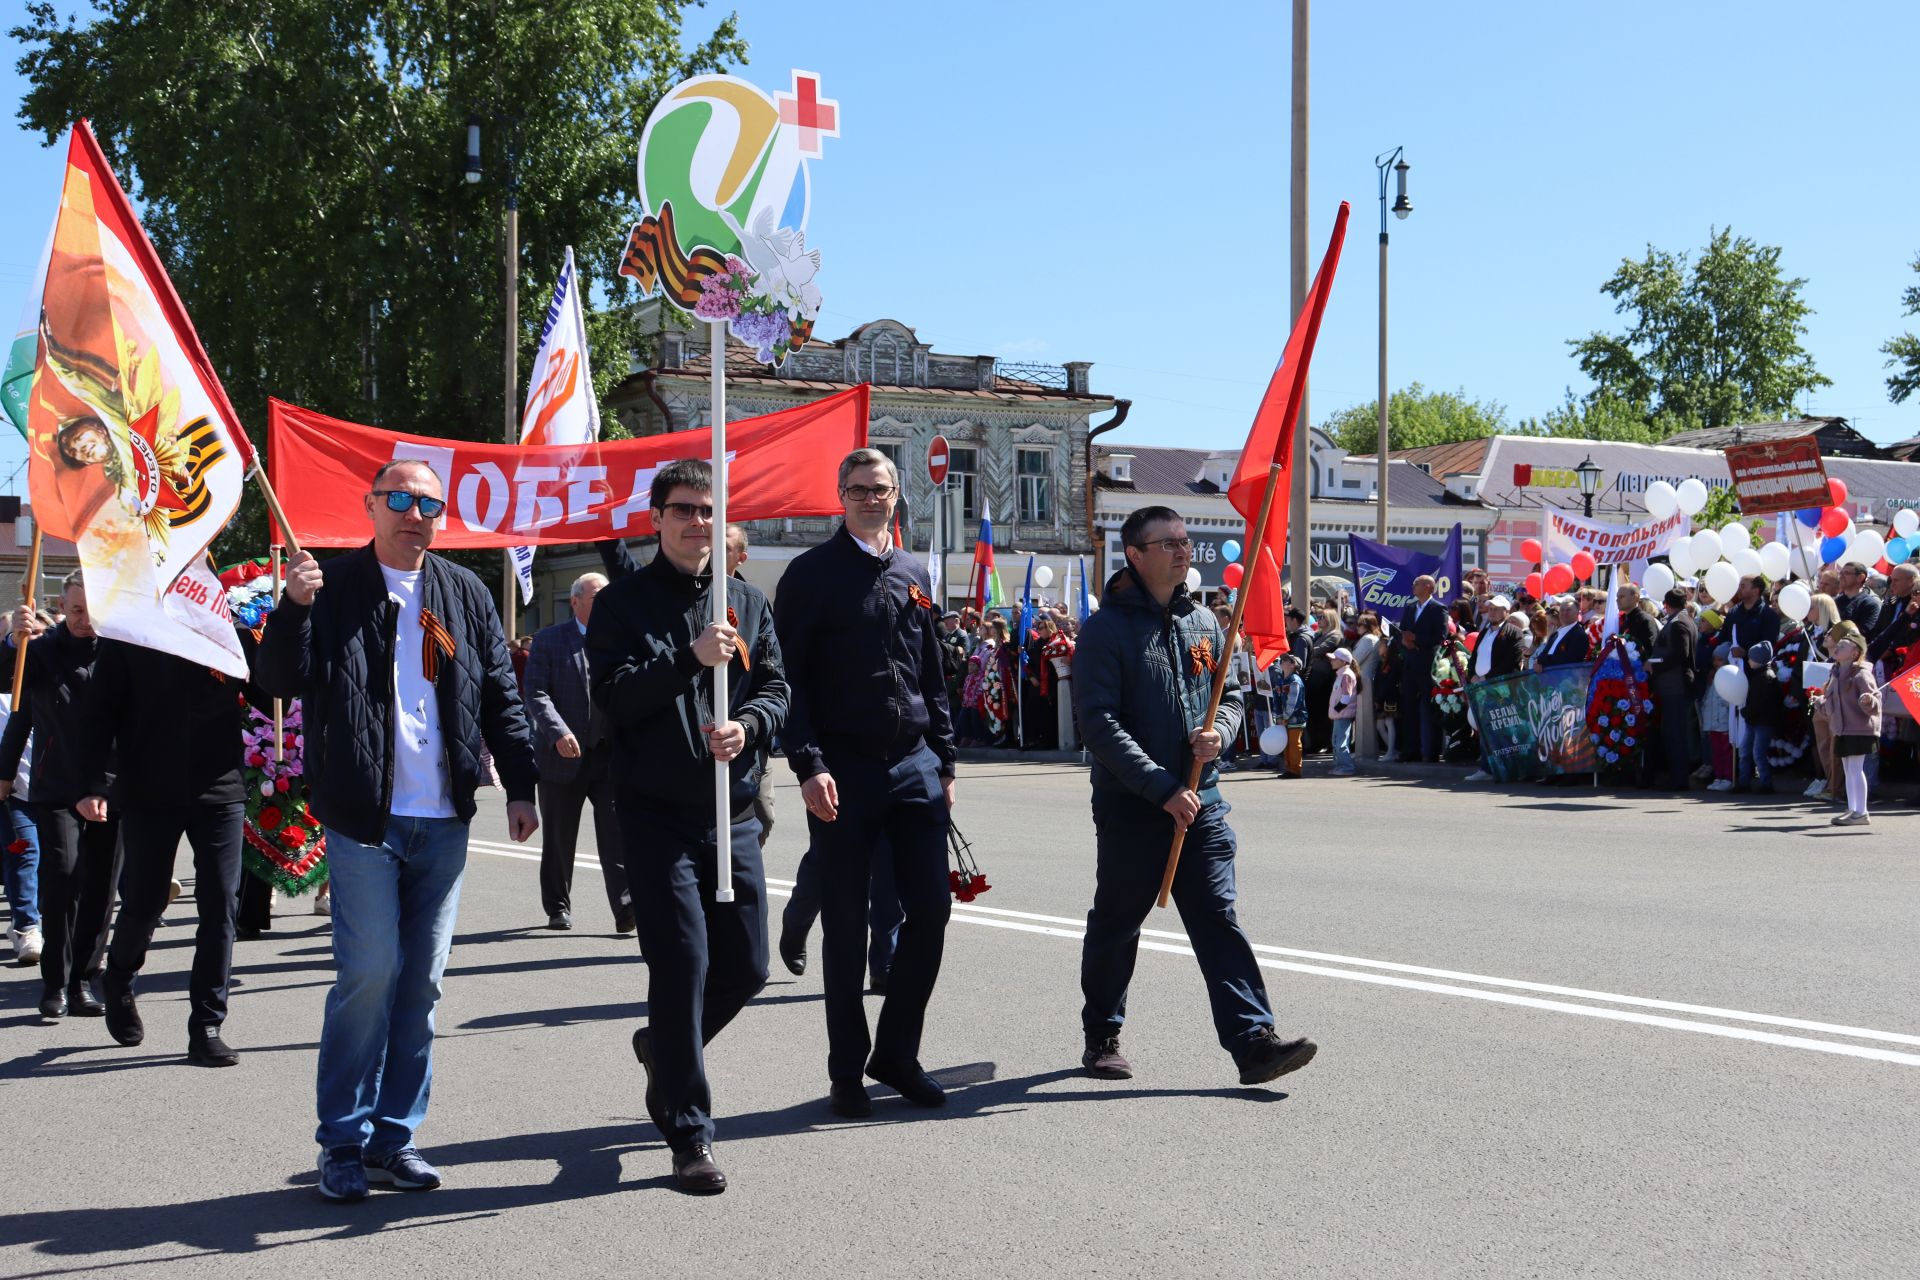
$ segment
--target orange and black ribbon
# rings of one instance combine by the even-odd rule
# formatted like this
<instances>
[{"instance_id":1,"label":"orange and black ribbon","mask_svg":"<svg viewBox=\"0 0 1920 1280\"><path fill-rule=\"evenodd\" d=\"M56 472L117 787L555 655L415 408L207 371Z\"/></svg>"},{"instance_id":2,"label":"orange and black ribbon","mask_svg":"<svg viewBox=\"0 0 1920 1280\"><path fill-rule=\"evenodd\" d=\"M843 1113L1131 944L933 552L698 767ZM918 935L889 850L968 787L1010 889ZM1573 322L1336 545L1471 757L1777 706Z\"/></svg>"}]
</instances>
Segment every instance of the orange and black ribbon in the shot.
<instances>
[{"instance_id":1,"label":"orange and black ribbon","mask_svg":"<svg viewBox=\"0 0 1920 1280\"><path fill-rule=\"evenodd\" d=\"M911 603L930 610L934 608L934 603L928 594L919 587L917 583L909 583L909 598Z\"/></svg>"},{"instance_id":2,"label":"orange and black ribbon","mask_svg":"<svg viewBox=\"0 0 1920 1280\"><path fill-rule=\"evenodd\" d=\"M423 676L430 685L436 685L442 656L451 659L456 651L455 639L446 627L431 610L423 607L421 611L421 623L425 641L423 645Z\"/></svg>"},{"instance_id":3,"label":"orange and black ribbon","mask_svg":"<svg viewBox=\"0 0 1920 1280\"><path fill-rule=\"evenodd\" d=\"M1205 638L1189 646L1190 674L1195 676L1212 673L1215 667L1211 638Z\"/></svg>"},{"instance_id":4,"label":"orange and black ribbon","mask_svg":"<svg viewBox=\"0 0 1920 1280\"><path fill-rule=\"evenodd\" d=\"M736 655L740 661L744 672L751 669L750 657L744 644L736 644ZM737 631L739 626L737 612L732 606L728 606L727 613L728 624Z\"/></svg>"}]
</instances>

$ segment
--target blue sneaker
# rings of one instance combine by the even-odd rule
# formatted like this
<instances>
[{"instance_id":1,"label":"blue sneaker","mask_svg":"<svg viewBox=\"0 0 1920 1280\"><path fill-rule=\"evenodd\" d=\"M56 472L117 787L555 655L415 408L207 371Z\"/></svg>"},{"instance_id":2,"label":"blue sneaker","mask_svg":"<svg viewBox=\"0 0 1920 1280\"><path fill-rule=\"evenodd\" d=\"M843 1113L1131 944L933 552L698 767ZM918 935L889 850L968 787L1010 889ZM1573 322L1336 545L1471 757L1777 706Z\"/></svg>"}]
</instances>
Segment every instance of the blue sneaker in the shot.
<instances>
[{"instance_id":1,"label":"blue sneaker","mask_svg":"<svg viewBox=\"0 0 1920 1280\"><path fill-rule=\"evenodd\" d=\"M414 1147L409 1146L382 1157L369 1157L365 1163L365 1175L368 1181L389 1184L401 1190L429 1190L441 1186L441 1176L420 1154Z\"/></svg>"},{"instance_id":2,"label":"blue sneaker","mask_svg":"<svg viewBox=\"0 0 1920 1280\"><path fill-rule=\"evenodd\" d=\"M318 1190L323 1197L334 1201L355 1202L366 1199L368 1192L368 1181L360 1147L344 1146L329 1150L323 1149L318 1158L319 1179Z\"/></svg>"}]
</instances>

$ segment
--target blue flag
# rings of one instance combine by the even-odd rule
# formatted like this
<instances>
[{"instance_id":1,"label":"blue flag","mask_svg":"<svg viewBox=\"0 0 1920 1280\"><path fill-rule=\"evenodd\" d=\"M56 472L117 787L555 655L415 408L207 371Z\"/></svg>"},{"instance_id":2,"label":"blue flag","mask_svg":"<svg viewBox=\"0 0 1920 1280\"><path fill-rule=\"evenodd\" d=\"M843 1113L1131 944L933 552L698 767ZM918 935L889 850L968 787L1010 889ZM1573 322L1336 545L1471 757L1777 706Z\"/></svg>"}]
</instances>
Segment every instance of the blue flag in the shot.
<instances>
[{"instance_id":1,"label":"blue flag","mask_svg":"<svg viewBox=\"0 0 1920 1280\"><path fill-rule=\"evenodd\" d=\"M1034 610L1032 592L1035 557L1030 555L1019 615L1018 630L1015 640L1020 647L1020 664L1023 671L1028 661L1027 643L1033 624Z\"/></svg>"},{"instance_id":2,"label":"blue flag","mask_svg":"<svg viewBox=\"0 0 1920 1280\"><path fill-rule=\"evenodd\" d=\"M1349 538L1356 610L1376 613L1384 623L1397 626L1405 608L1414 602L1412 583L1421 575L1432 575L1436 585L1434 599L1445 605L1452 603L1462 582L1461 525L1456 523L1438 555L1387 546L1350 533Z\"/></svg>"},{"instance_id":3,"label":"blue flag","mask_svg":"<svg viewBox=\"0 0 1920 1280\"><path fill-rule=\"evenodd\" d=\"M1079 562L1080 576L1080 596L1078 612L1078 621L1084 625L1092 611L1091 595L1088 588L1084 558L1080 558Z\"/></svg>"}]
</instances>

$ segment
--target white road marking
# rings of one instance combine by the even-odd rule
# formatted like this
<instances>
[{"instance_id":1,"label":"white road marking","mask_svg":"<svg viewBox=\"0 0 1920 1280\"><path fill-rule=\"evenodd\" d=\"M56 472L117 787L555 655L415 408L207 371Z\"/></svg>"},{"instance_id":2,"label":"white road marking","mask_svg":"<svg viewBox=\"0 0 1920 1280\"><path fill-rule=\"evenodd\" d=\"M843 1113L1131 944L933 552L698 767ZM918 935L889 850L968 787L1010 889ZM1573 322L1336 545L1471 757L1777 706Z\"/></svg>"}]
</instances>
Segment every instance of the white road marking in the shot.
<instances>
[{"instance_id":1,"label":"white road marking","mask_svg":"<svg viewBox=\"0 0 1920 1280\"><path fill-rule=\"evenodd\" d=\"M1266 968L1650 1026L1919 1067L1919 1054L1633 1011L1655 1009L1862 1040L1920 1046L1920 1035L1907 1034L1592 990L1258 944L1252 944L1259 964ZM1072 940L1084 939L1084 920L968 904L955 903L952 919L964 923ZM1142 949L1189 956L1194 954L1186 934L1143 928ZM470 847L492 855L537 862L540 855L488 841L470 840ZM1588 1005L1513 993L1514 989L1595 1001ZM793 881L768 878L769 892L789 897ZM1282 956L1353 966L1345 969L1276 958ZM598 860L581 854L575 860L598 869ZM1451 982L1428 981L1424 978L1446 978Z\"/></svg>"}]
</instances>

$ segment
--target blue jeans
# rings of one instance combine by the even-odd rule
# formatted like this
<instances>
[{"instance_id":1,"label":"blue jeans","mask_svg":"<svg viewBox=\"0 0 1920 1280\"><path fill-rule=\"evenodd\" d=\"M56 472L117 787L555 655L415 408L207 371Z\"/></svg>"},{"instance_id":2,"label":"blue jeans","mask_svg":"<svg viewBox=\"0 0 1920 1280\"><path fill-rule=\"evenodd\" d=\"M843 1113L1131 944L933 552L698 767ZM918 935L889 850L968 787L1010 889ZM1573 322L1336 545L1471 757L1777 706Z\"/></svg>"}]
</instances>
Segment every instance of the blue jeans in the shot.
<instances>
[{"instance_id":1,"label":"blue jeans","mask_svg":"<svg viewBox=\"0 0 1920 1280\"><path fill-rule=\"evenodd\" d=\"M433 1016L450 950L467 851L468 825L458 818L390 817L382 843L368 846L330 828L326 832L332 903L332 940L336 978L326 1002L317 1069L318 1142L322 1148L361 1146L370 1157L383 1157L410 1145L427 1109L432 1075Z\"/></svg>"},{"instance_id":2,"label":"blue jeans","mask_svg":"<svg viewBox=\"0 0 1920 1280\"><path fill-rule=\"evenodd\" d=\"M1772 770L1769 754L1773 736L1773 728L1747 724L1745 738L1739 751L1736 773L1736 784L1743 786L1755 786L1764 792L1772 789Z\"/></svg>"},{"instance_id":3,"label":"blue jeans","mask_svg":"<svg viewBox=\"0 0 1920 1280\"><path fill-rule=\"evenodd\" d=\"M36 825L23 803L7 800L5 806L12 833L7 842L24 846L19 854L7 851L0 855L4 862L4 887L10 908L12 927L22 933L40 927L39 902L39 843Z\"/></svg>"},{"instance_id":4,"label":"blue jeans","mask_svg":"<svg viewBox=\"0 0 1920 1280\"><path fill-rule=\"evenodd\" d=\"M1333 719L1331 723L1332 737L1332 745L1335 769L1341 771L1351 771L1353 767L1352 743L1354 732L1354 719Z\"/></svg>"}]
</instances>

